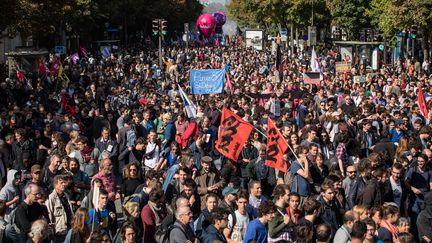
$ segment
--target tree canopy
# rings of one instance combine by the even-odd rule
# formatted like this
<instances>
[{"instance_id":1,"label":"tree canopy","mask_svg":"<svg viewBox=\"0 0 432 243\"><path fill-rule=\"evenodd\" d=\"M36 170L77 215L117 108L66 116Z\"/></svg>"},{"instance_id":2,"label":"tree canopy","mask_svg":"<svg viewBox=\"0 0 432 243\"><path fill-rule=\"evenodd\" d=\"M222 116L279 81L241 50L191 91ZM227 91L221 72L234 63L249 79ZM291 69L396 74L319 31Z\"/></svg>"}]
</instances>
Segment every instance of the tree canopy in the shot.
<instances>
[{"instance_id":1,"label":"tree canopy","mask_svg":"<svg viewBox=\"0 0 432 243\"><path fill-rule=\"evenodd\" d=\"M3 15L0 19L0 30L7 30L11 36L19 32L23 36L35 35L34 36L55 34L62 30L72 34L74 33L85 35L86 32L91 35L99 34L105 30L105 23L115 26L121 26L131 33L138 31L146 33L150 33L151 21L157 18L164 18L168 21L168 25L171 30L182 28L184 22L189 22L194 21L202 11L203 7L198 0L160 0L156 1L150 0L2 0L0 3L0 9L2 9Z\"/></svg>"},{"instance_id":2,"label":"tree canopy","mask_svg":"<svg viewBox=\"0 0 432 243\"><path fill-rule=\"evenodd\" d=\"M431 33L432 10L432 1L428 0L232 0L228 7L229 16L238 21L241 26L250 27L271 23L284 24L285 22L294 23L295 25L303 28L311 24L312 6L314 7L314 25L319 26L326 26L329 24L343 28L348 34L348 39L358 39L360 31L364 28L370 28L377 29L383 34L387 36L393 36L398 32L404 30L409 30L412 25L417 25L423 31L427 33Z\"/></svg>"}]
</instances>

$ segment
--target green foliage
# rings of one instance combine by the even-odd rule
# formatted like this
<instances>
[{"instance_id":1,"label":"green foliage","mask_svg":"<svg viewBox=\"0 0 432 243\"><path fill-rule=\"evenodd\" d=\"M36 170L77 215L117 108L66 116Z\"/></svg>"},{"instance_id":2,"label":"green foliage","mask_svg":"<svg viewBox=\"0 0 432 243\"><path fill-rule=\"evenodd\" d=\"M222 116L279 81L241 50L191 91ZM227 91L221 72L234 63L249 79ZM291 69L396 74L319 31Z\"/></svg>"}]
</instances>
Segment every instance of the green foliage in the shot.
<instances>
[{"instance_id":1,"label":"green foliage","mask_svg":"<svg viewBox=\"0 0 432 243\"><path fill-rule=\"evenodd\" d=\"M112 26L122 26L132 33L136 31L141 31L148 32L147 28L152 19L163 18L167 20L170 29L182 28L184 22L190 22L195 20L201 12L203 7L198 0L86 0L1 0L0 7L4 13L0 19L0 30L8 29L11 34L20 32L23 36L57 33L64 29L68 34L78 34L83 35L87 32L90 37L105 30L105 23L109 23Z\"/></svg>"},{"instance_id":2,"label":"green foliage","mask_svg":"<svg viewBox=\"0 0 432 243\"><path fill-rule=\"evenodd\" d=\"M305 27L311 25L312 11L312 5L314 10L314 25L326 25L329 19L329 13L324 0L232 0L228 7L228 13L230 17L235 19L242 25L264 25L279 24L286 25L290 23L293 23L298 26Z\"/></svg>"},{"instance_id":3,"label":"green foliage","mask_svg":"<svg viewBox=\"0 0 432 243\"><path fill-rule=\"evenodd\" d=\"M346 30L348 34L348 39L357 39L361 29L368 27L370 27L370 19L366 12L370 5L370 0L327 0L327 6L330 11L332 18L332 25L338 26Z\"/></svg>"},{"instance_id":4,"label":"green foliage","mask_svg":"<svg viewBox=\"0 0 432 243\"><path fill-rule=\"evenodd\" d=\"M372 20L372 24L378 27L380 31L384 33L387 36L392 36L398 32L404 30L409 30L413 24L426 31L431 29L432 13L431 11L432 7L432 1L428 0L372 0L370 8L367 13Z\"/></svg>"}]
</instances>

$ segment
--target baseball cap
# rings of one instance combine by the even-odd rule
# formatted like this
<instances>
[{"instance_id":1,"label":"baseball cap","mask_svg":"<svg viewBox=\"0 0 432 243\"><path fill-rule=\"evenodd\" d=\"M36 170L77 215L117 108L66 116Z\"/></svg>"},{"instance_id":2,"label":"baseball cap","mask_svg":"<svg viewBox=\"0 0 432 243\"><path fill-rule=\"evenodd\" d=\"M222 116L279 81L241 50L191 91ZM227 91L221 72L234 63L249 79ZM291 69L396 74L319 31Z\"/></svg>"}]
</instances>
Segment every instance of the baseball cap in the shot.
<instances>
[{"instance_id":1,"label":"baseball cap","mask_svg":"<svg viewBox=\"0 0 432 243\"><path fill-rule=\"evenodd\" d=\"M229 194L234 194L238 192L239 190L239 188L236 188L228 186L229 187L225 187L222 192L222 195L225 196Z\"/></svg>"}]
</instances>

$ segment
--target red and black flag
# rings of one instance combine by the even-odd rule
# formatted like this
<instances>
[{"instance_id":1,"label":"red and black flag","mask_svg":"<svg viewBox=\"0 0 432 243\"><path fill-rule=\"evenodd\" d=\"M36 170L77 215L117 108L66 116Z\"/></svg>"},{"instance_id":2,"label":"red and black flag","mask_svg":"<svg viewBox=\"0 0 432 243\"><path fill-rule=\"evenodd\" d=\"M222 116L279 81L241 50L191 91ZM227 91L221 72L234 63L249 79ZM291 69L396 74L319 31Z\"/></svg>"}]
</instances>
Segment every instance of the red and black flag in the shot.
<instances>
[{"instance_id":1,"label":"red and black flag","mask_svg":"<svg viewBox=\"0 0 432 243\"><path fill-rule=\"evenodd\" d=\"M224 107L222 111L221 124L219 130L219 136L216 145L216 149L223 155L231 160L236 161L239 155L250 135L254 127L249 123L240 118L240 117L228 109Z\"/></svg>"},{"instance_id":2,"label":"red and black flag","mask_svg":"<svg viewBox=\"0 0 432 243\"><path fill-rule=\"evenodd\" d=\"M266 157L265 165L272 167L279 170L279 171L286 172L288 167L286 162L284 160L284 154L288 147L288 143L284 138L271 119L269 117L268 122L267 141L266 152L267 156Z\"/></svg>"}]
</instances>

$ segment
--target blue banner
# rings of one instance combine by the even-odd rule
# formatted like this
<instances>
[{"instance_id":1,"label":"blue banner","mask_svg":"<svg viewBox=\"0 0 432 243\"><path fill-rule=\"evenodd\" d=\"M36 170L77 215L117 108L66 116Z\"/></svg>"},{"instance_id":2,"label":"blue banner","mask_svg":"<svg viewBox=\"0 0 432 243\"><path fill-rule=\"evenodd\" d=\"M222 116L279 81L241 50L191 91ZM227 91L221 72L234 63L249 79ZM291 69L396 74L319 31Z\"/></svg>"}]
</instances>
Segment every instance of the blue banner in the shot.
<instances>
[{"instance_id":1,"label":"blue banner","mask_svg":"<svg viewBox=\"0 0 432 243\"><path fill-rule=\"evenodd\" d=\"M190 82L191 90L192 94L213 94L222 93L223 91L225 79L225 69L210 69L206 70L190 70Z\"/></svg>"}]
</instances>

